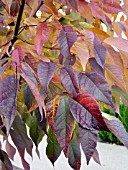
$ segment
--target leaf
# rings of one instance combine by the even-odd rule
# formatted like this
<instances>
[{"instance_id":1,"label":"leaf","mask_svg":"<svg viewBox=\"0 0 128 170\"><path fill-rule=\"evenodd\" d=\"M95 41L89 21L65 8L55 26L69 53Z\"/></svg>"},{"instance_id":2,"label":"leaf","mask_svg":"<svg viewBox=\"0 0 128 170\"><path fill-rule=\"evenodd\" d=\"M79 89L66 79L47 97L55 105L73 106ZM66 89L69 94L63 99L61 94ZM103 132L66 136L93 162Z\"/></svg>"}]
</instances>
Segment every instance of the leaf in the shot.
<instances>
[{"instance_id":1,"label":"leaf","mask_svg":"<svg viewBox=\"0 0 128 170\"><path fill-rule=\"evenodd\" d=\"M57 140L56 136L52 130L50 129L49 128L47 141L46 154L47 156L54 166L55 161L57 160L61 153L61 148Z\"/></svg>"},{"instance_id":2,"label":"leaf","mask_svg":"<svg viewBox=\"0 0 128 170\"><path fill-rule=\"evenodd\" d=\"M54 121L56 114L57 110L60 100L60 96L58 95L56 95L53 100L49 101L46 105L46 117L49 125L52 130L54 131Z\"/></svg>"},{"instance_id":3,"label":"leaf","mask_svg":"<svg viewBox=\"0 0 128 170\"><path fill-rule=\"evenodd\" d=\"M5 151L4 151L0 149L0 159L3 163L6 169L9 170L13 170L13 167L10 160L9 160L8 156Z\"/></svg>"},{"instance_id":4,"label":"leaf","mask_svg":"<svg viewBox=\"0 0 128 170\"><path fill-rule=\"evenodd\" d=\"M25 148L26 150L29 154L30 155L32 156L32 150L33 146L32 142L28 136L27 135L27 130L25 125L23 121L17 116L16 115L15 120L13 124L13 129L11 129L10 133L12 140L17 148L21 158L23 166L25 170L29 170L30 168L29 164L28 164L24 158Z\"/></svg>"},{"instance_id":5,"label":"leaf","mask_svg":"<svg viewBox=\"0 0 128 170\"><path fill-rule=\"evenodd\" d=\"M89 61L90 65L94 71L104 77L104 70L97 62L95 58L89 58Z\"/></svg>"},{"instance_id":6,"label":"leaf","mask_svg":"<svg viewBox=\"0 0 128 170\"><path fill-rule=\"evenodd\" d=\"M125 39L118 37L110 37L106 39L105 38L104 42L112 46L116 47L116 48L125 52L128 52L128 47L127 49L128 45L128 41Z\"/></svg>"},{"instance_id":7,"label":"leaf","mask_svg":"<svg viewBox=\"0 0 128 170\"><path fill-rule=\"evenodd\" d=\"M0 70L0 77L1 77L5 70L7 66L6 64L5 66L1 67Z\"/></svg>"},{"instance_id":8,"label":"leaf","mask_svg":"<svg viewBox=\"0 0 128 170\"><path fill-rule=\"evenodd\" d=\"M37 86L37 82L34 76L34 74L32 70L29 65L25 64L27 63L22 63L22 67L21 70L22 72L20 74L25 80L26 81L34 96L36 100L39 107L39 108L41 115L43 115L42 108L45 110L44 99L44 98L40 93Z\"/></svg>"},{"instance_id":9,"label":"leaf","mask_svg":"<svg viewBox=\"0 0 128 170\"><path fill-rule=\"evenodd\" d=\"M10 144L8 140L6 142L6 151L9 157L13 160L14 160L15 152L16 154L16 149Z\"/></svg>"},{"instance_id":10,"label":"leaf","mask_svg":"<svg viewBox=\"0 0 128 170\"><path fill-rule=\"evenodd\" d=\"M98 74L93 72L87 72L86 74L80 73L79 76L79 80L80 86L84 91L88 91L94 98L111 106L112 108L113 106L112 99L112 95L108 84L104 78Z\"/></svg>"},{"instance_id":11,"label":"leaf","mask_svg":"<svg viewBox=\"0 0 128 170\"><path fill-rule=\"evenodd\" d=\"M37 148L39 143L40 143L44 135L44 133L39 124L35 115L33 116L31 116L30 121L30 126L29 124L30 130L29 129L30 136L36 147Z\"/></svg>"},{"instance_id":12,"label":"leaf","mask_svg":"<svg viewBox=\"0 0 128 170\"><path fill-rule=\"evenodd\" d=\"M69 104L70 110L77 122L80 123L81 126L85 128L93 128L93 125L95 129L99 128L99 124L101 125L103 129L107 129L106 125L103 119L102 114L99 108L99 106L95 99L87 92L82 92L84 93L80 93L73 97L73 99L70 99L70 103Z\"/></svg>"},{"instance_id":13,"label":"leaf","mask_svg":"<svg viewBox=\"0 0 128 170\"><path fill-rule=\"evenodd\" d=\"M21 63L24 57L24 52L22 48L20 46L19 48L15 49L12 54L12 65L16 67L21 67Z\"/></svg>"},{"instance_id":14,"label":"leaf","mask_svg":"<svg viewBox=\"0 0 128 170\"><path fill-rule=\"evenodd\" d=\"M58 106L56 115L54 123L54 129L57 136L57 139L60 145L63 150L65 155L67 156L67 153L70 142L72 135L74 127L74 121L73 117L70 112L68 102L69 104L69 100L67 96L61 96L59 106Z\"/></svg>"},{"instance_id":15,"label":"leaf","mask_svg":"<svg viewBox=\"0 0 128 170\"><path fill-rule=\"evenodd\" d=\"M39 79L41 84L43 88L43 91L44 89L46 93L47 93L49 82L50 84L50 80L51 80L56 68L56 63L52 62L40 62L38 66L38 71L37 69Z\"/></svg>"},{"instance_id":16,"label":"leaf","mask_svg":"<svg viewBox=\"0 0 128 170\"><path fill-rule=\"evenodd\" d=\"M12 0L2 0L3 3L8 6L9 13L10 13L10 9L12 2Z\"/></svg>"},{"instance_id":17,"label":"leaf","mask_svg":"<svg viewBox=\"0 0 128 170\"><path fill-rule=\"evenodd\" d=\"M58 44L60 49L63 56L67 58L71 55L70 52L70 50L72 46L76 40L77 39L77 35L76 33L71 26L65 25L67 26L63 26L61 31L60 32L58 39Z\"/></svg>"},{"instance_id":18,"label":"leaf","mask_svg":"<svg viewBox=\"0 0 128 170\"><path fill-rule=\"evenodd\" d=\"M97 132L94 130L86 129L79 127L79 137L82 149L86 157L87 165L88 165L90 160L94 153L96 148L98 137Z\"/></svg>"},{"instance_id":19,"label":"leaf","mask_svg":"<svg viewBox=\"0 0 128 170\"><path fill-rule=\"evenodd\" d=\"M102 44L97 36L95 34L94 39L94 52L95 58L98 64L103 68L104 68L104 64L106 59L106 49Z\"/></svg>"},{"instance_id":20,"label":"leaf","mask_svg":"<svg viewBox=\"0 0 128 170\"><path fill-rule=\"evenodd\" d=\"M105 12L114 14L118 14L118 13L123 11L123 10L119 3L118 3L114 1L108 0L104 0L103 2L103 6L102 4L101 6Z\"/></svg>"},{"instance_id":21,"label":"leaf","mask_svg":"<svg viewBox=\"0 0 128 170\"><path fill-rule=\"evenodd\" d=\"M43 48L44 43L48 41L50 35L49 34L49 29L47 23L46 22L44 23L39 23L37 27L36 35L34 39L34 44L38 55L41 55Z\"/></svg>"},{"instance_id":22,"label":"leaf","mask_svg":"<svg viewBox=\"0 0 128 170\"><path fill-rule=\"evenodd\" d=\"M26 84L23 89L24 94L25 106L26 104L28 111L32 106L32 104L34 97L28 85Z\"/></svg>"},{"instance_id":23,"label":"leaf","mask_svg":"<svg viewBox=\"0 0 128 170\"><path fill-rule=\"evenodd\" d=\"M101 165L98 152L96 148L92 156L95 162L99 164L100 165Z\"/></svg>"},{"instance_id":24,"label":"leaf","mask_svg":"<svg viewBox=\"0 0 128 170\"><path fill-rule=\"evenodd\" d=\"M80 144L78 136L78 131L77 133L75 132L79 129L75 128L72 139L71 140L69 147L68 154L68 162L71 167L76 170L80 170L81 162L81 155Z\"/></svg>"},{"instance_id":25,"label":"leaf","mask_svg":"<svg viewBox=\"0 0 128 170\"><path fill-rule=\"evenodd\" d=\"M15 75L11 75L13 76L9 76L5 77L1 82L0 80L0 110L4 117L5 117L6 121L7 134L8 134L11 126L14 120L16 112L16 102L17 90L17 86L18 84L16 78L15 80Z\"/></svg>"},{"instance_id":26,"label":"leaf","mask_svg":"<svg viewBox=\"0 0 128 170\"><path fill-rule=\"evenodd\" d=\"M123 125L120 121L120 120L115 117L112 117L112 120L107 120L105 117L104 120L105 122L110 131L125 145L128 149L128 134L125 129Z\"/></svg>"},{"instance_id":27,"label":"leaf","mask_svg":"<svg viewBox=\"0 0 128 170\"><path fill-rule=\"evenodd\" d=\"M60 70L60 75L62 84L69 94L74 95L78 93L79 91L79 87L78 78L75 72L72 68L71 66L67 66L65 67Z\"/></svg>"}]
</instances>

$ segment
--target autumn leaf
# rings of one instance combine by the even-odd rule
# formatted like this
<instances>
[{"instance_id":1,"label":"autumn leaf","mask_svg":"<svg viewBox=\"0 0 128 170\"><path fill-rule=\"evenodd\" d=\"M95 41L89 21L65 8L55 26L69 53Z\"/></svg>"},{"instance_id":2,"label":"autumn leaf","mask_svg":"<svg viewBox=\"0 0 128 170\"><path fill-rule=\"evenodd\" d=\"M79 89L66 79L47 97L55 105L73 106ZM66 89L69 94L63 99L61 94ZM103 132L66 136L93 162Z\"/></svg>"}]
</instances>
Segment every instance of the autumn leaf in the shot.
<instances>
[{"instance_id":1,"label":"autumn leaf","mask_svg":"<svg viewBox=\"0 0 128 170\"><path fill-rule=\"evenodd\" d=\"M112 95L108 84L103 77L96 73L92 72L87 72L86 74L80 73L79 76L79 80L80 86L84 91L88 91L94 98L109 105L113 107L112 99Z\"/></svg>"},{"instance_id":2,"label":"autumn leaf","mask_svg":"<svg viewBox=\"0 0 128 170\"><path fill-rule=\"evenodd\" d=\"M6 123L7 133L8 135L11 126L15 118L16 110L16 100L18 84L17 79L16 80L15 75L11 75L13 76L9 76L5 77L1 82L0 80L0 108L1 112L5 118L6 119Z\"/></svg>"},{"instance_id":3,"label":"autumn leaf","mask_svg":"<svg viewBox=\"0 0 128 170\"><path fill-rule=\"evenodd\" d=\"M97 145L98 136L96 131L94 130L87 129L79 127L79 136L82 149L86 157L87 165L88 165L90 160L94 153Z\"/></svg>"},{"instance_id":4,"label":"autumn leaf","mask_svg":"<svg viewBox=\"0 0 128 170\"><path fill-rule=\"evenodd\" d=\"M78 78L75 72L72 68L73 67L67 66L63 68L60 70L60 76L62 84L69 94L74 95L78 93L79 91L79 87Z\"/></svg>"},{"instance_id":5,"label":"autumn leaf","mask_svg":"<svg viewBox=\"0 0 128 170\"><path fill-rule=\"evenodd\" d=\"M56 68L56 63L52 62L40 62L38 66L38 71L37 69L39 79L41 84L43 88L43 91L44 89L47 94L48 87L50 80L51 80Z\"/></svg>"},{"instance_id":6,"label":"autumn leaf","mask_svg":"<svg viewBox=\"0 0 128 170\"><path fill-rule=\"evenodd\" d=\"M63 150L65 155L67 156L67 153L70 142L72 135L74 127L74 119L71 113L70 112L68 102L69 104L69 100L67 96L61 96L59 106L58 105L56 116L54 122L54 129L57 136L58 141L60 145Z\"/></svg>"},{"instance_id":7,"label":"autumn leaf","mask_svg":"<svg viewBox=\"0 0 128 170\"><path fill-rule=\"evenodd\" d=\"M19 48L15 49L12 54L12 65L16 67L21 67L21 63L24 57L24 52L22 48L20 46Z\"/></svg>"},{"instance_id":8,"label":"autumn leaf","mask_svg":"<svg viewBox=\"0 0 128 170\"><path fill-rule=\"evenodd\" d=\"M37 27L37 30L36 35L34 41L35 47L38 55L41 55L43 48L44 43L48 41L49 37L49 29L47 23L46 22L44 23L39 23Z\"/></svg>"}]
</instances>

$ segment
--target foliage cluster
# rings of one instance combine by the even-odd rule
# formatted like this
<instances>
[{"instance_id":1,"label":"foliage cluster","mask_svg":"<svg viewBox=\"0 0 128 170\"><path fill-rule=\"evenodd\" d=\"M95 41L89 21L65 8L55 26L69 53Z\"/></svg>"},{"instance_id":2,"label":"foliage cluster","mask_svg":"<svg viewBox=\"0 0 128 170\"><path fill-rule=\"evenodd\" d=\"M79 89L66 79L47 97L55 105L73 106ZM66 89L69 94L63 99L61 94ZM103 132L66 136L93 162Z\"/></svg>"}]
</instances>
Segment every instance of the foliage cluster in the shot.
<instances>
[{"instance_id":1,"label":"foliage cluster","mask_svg":"<svg viewBox=\"0 0 128 170\"><path fill-rule=\"evenodd\" d=\"M32 153L33 143L36 147L36 151L39 156L38 145L41 141L44 135L47 135L47 141L46 154L50 161L54 164L62 150L68 159L69 165L74 169L79 170L81 165L81 155L80 144L86 159L88 165L92 156L97 163L101 163L96 149L98 137L98 131L101 130L111 132L120 139L123 144L128 148L128 135L119 119L106 115L101 111L104 106L109 108L115 112L118 112L120 101L121 99L128 106L128 43L127 39L128 35L128 7L127 0L124 0L121 7L119 0L25 0L0 0L0 80L0 132L4 139L6 144L6 152L0 149L0 159L8 170L13 169L10 159L13 160L16 150L10 143L8 136L10 136L19 153L24 169L29 170L31 165L25 160L24 154L26 150L31 157ZM120 21L116 22L119 12L123 13ZM26 124L29 129L29 136L27 132ZM121 38L123 33L125 39Z\"/></svg>"}]
</instances>

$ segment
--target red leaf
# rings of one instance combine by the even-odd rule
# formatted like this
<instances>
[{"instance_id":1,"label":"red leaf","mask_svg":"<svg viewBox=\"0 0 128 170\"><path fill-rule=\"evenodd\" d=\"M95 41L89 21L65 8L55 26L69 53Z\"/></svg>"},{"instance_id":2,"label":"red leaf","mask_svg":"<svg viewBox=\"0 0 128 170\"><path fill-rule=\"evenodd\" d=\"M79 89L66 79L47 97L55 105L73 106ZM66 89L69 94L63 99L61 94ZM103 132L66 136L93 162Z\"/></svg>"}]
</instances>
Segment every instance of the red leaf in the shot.
<instances>
[{"instance_id":1,"label":"red leaf","mask_svg":"<svg viewBox=\"0 0 128 170\"><path fill-rule=\"evenodd\" d=\"M16 103L17 87L17 83L18 85L16 78L15 80L15 75L11 75L13 76L9 76L5 77L1 82L0 80L0 110L4 117L5 117L6 121L7 134L8 134L11 126L14 120L16 111Z\"/></svg>"},{"instance_id":2,"label":"red leaf","mask_svg":"<svg viewBox=\"0 0 128 170\"><path fill-rule=\"evenodd\" d=\"M43 117L42 107L43 108L45 112L44 98L45 97L41 95L38 89L37 82L34 76L34 73L30 66L25 63L22 63L22 66L20 75L24 78L32 92L36 100L39 107L40 112Z\"/></svg>"},{"instance_id":3,"label":"red leaf","mask_svg":"<svg viewBox=\"0 0 128 170\"><path fill-rule=\"evenodd\" d=\"M117 14L120 12L124 11L123 10L119 3L118 3L113 0L103 0L103 4L101 4L101 9L102 7L104 11L108 13Z\"/></svg>"},{"instance_id":4,"label":"red leaf","mask_svg":"<svg viewBox=\"0 0 128 170\"><path fill-rule=\"evenodd\" d=\"M74 95L78 93L79 91L79 87L78 78L75 72L72 68L73 67L68 66L63 68L60 70L60 75L62 84L69 94Z\"/></svg>"},{"instance_id":5,"label":"red leaf","mask_svg":"<svg viewBox=\"0 0 128 170\"><path fill-rule=\"evenodd\" d=\"M24 52L22 48L20 47L16 49L15 49L12 54L12 65L14 66L21 67L21 63L24 57Z\"/></svg>"},{"instance_id":6,"label":"red leaf","mask_svg":"<svg viewBox=\"0 0 128 170\"><path fill-rule=\"evenodd\" d=\"M49 37L49 29L46 22L44 23L39 23L37 27L37 30L36 35L34 41L35 47L38 54L39 55L41 55L43 48L44 43L48 41Z\"/></svg>"},{"instance_id":7,"label":"red leaf","mask_svg":"<svg viewBox=\"0 0 128 170\"><path fill-rule=\"evenodd\" d=\"M96 148L98 137L97 132L94 130L86 129L79 127L79 137L81 145L81 146L86 157L87 165L88 165L90 160L94 153Z\"/></svg>"},{"instance_id":8,"label":"red leaf","mask_svg":"<svg viewBox=\"0 0 128 170\"><path fill-rule=\"evenodd\" d=\"M88 91L94 98L109 105L113 107L112 99L112 95L108 84L104 78L98 74L93 72L89 72L85 74L81 73L79 74L79 78L80 86L84 91Z\"/></svg>"},{"instance_id":9,"label":"red leaf","mask_svg":"<svg viewBox=\"0 0 128 170\"><path fill-rule=\"evenodd\" d=\"M41 84L43 88L43 91L44 89L47 94L48 87L50 80L51 80L56 68L56 63L52 62L40 62L38 66L38 76Z\"/></svg>"},{"instance_id":10,"label":"red leaf","mask_svg":"<svg viewBox=\"0 0 128 170\"><path fill-rule=\"evenodd\" d=\"M92 119L92 117L85 117L88 116L88 113L92 115L98 122L103 128L107 129L106 125L103 119L102 114L99 108L99 106L95 99L87 92L82 92L84 93L80 93L75 96L74 95L74 100L71 100L70 105L71 112L77 117L80 122L82 121L81 125L84 127L84 123L87 128L86 123L89 124L93 122L90 122L90 119ZM77 110L75 112L75 108L77 109L78 105L80 105L82 111L78 113L80 114L78 116L78 114L76 115ZM74 102L77 101L76 103ZM74 103L74 107L73 105ZM92 126L91 124L90 126Z\"/></svg>"},{"instance_id":11,"label":"red leaf","mask_svg":"<svg viewBox=\"0 0 128 170\"><path fill-rule=\"evenodd\" d=\"M77 39L77 35L76 33L71 26L63 26L62 30L60 32L58 39L58 44L60 49L63 56L67 58L71 55L70 50L72 46L76 40Z\"/></svg>"},{"instance_id":12,"label":"red leaf","mask_svg":"<svg viewBox=\"0 0 128 170\"><path fill-rule=\"evenodd\" d=\"M68 102L69 104L69 100L67 96L61 96L60 101L60 103L58 107L57 112L54 123L54 129L57 136L58 141L60 145L63 150L65 155L67 156L67 153L70 142L74 128L74 119L70 112Z\"/></svg>"}]
</instances>

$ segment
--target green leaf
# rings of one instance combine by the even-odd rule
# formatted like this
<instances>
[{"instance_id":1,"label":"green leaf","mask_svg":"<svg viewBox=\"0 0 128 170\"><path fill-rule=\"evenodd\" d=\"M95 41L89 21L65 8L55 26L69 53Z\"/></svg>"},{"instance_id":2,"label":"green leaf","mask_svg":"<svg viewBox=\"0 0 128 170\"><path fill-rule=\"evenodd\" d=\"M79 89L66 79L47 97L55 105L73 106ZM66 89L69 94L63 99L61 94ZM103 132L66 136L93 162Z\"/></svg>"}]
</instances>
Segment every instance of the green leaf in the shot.
<instances>
[{"instance_id":1,"label":"green leaf","mask_svg":"<svg viewBox=\"0 0 128 170\"><path fill-rule=\"evenodd\" d=\"M61 153L61 148L57 140L56 136L52 130L50 129L49 128L47 142L48 143L46 149L46 154L49 159L52 163L54 166L54 162L57 160Z\"/></svg>"},{"instance_id":2,"label":"green leaf","mask_svg":"<svg viewBox=\"0 0 128 170\"><path fill-rule=\"evenodd\" d=\"M61 96L59 105L57 111L54 123L54 129L57 136L57 139L60 145L63 150L65 155L67 155L68 148L69 146L73 131L74 127L74 119L69 109L69 104L68 106L69 100L70 99L66 96Z\"/></svg>"}]
</instances>

